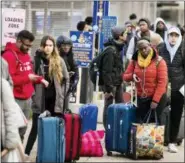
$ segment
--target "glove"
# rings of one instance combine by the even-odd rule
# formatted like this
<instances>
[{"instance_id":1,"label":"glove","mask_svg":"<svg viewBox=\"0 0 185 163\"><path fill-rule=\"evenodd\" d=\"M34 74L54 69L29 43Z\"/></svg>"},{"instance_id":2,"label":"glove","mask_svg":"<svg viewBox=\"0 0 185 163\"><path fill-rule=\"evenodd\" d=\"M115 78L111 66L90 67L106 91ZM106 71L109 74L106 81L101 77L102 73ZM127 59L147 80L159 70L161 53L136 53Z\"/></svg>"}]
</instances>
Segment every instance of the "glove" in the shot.
<instances>
[{"instance_id":1,"label":"glove","mask_svg":"<svg viewBox=\"0 0 185 163\"><path fill-rule=\"evenodd\" d=\"M41 114L40 113L39 118L42 118L46 117L51 116L51 113L47 110L45 111Z\"/></svg>"}]
</instances>

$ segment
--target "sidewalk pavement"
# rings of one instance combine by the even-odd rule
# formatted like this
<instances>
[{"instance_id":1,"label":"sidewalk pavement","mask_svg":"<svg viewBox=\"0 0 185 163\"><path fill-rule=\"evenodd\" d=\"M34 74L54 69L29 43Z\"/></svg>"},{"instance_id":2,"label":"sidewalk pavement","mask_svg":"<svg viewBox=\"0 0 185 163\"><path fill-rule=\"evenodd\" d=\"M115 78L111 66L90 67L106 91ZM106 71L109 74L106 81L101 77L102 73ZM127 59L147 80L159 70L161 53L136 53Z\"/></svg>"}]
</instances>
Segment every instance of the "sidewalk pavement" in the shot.
<instances>
[{"instance_id":1,"label":"sidewalk pavement","mask_svg":"<svg viewBox=\"0 0 185 163\"><path fill-rule=\"evenodd\" d=\"M179 153L170 153L168 152L166 147L165 146L164 154L164 158L160 160L137 160L137 161L130 159L126 158L122 156L118 153L114 153L113 157L112 155L111 157L106 155L105 148L104 149L104 156L102 157L81 157L79 161L76 162L184 162L184 141L181 146L178 146ZM37 140L35 143L29 159L30 162L35 162L37 147ZM28 129L25 136L24 146L27 141L28 135L30 131L31 127L31 121L29 121ZM99 123L97 129L103 129L103 125ZM104 140L102 143L103 147L105 147Z\"/></svg>"}]
</instances>

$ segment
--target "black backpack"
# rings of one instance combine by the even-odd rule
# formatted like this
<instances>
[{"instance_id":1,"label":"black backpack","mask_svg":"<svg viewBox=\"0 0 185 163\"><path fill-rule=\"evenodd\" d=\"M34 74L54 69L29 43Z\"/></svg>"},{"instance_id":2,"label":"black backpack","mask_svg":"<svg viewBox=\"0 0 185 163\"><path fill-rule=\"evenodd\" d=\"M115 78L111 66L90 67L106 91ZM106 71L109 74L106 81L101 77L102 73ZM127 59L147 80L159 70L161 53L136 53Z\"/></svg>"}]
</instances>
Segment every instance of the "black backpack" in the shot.
<instances>
[{"instance_id":1,"label":"black backpack","mask_svg":"<svg viewBox=\"0 0 185 163\"><path fill-rule=\"evenodd\" d=\"M109 46L107 47L94 58L90 64L89 69L89 75L91 80L94 85L96 85L96 82L97 72L99 72L99 81L98 85L100 86L105 84L104 83L102 73L102 69L103 59L105 54L108 49L110 49L110 48L114 50L114 53L116 53L116 48L113 46Z\"/></svg>"}]
</instances>

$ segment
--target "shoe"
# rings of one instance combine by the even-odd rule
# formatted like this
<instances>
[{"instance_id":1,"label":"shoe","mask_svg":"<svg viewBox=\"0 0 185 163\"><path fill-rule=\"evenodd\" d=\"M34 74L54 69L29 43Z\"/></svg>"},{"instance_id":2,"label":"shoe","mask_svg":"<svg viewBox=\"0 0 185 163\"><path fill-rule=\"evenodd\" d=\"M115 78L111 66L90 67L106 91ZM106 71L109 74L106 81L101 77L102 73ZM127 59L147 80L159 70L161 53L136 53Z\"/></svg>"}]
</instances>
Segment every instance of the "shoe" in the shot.
<instances>
[{"instance_id":1,"label":"shoe","mask_svg":"<svg viewBox=\"0 0 185 163\"><path fill-rule=\"evenodd\" d=\"M168 146L168 151L171 153L177 153L178 151L178 150L175 145L176 144L170 143Z\"/></svg>"},{"instance_id":2,"label":"shoe","mask_svg":"<svg viewBox=\"0 0 185 163\"><path fill-rule=\"evenodd\" d=\"M25 154L24 156L24 160L25 162L29 162L29 155Z\"/></svg>"}]
</instances>

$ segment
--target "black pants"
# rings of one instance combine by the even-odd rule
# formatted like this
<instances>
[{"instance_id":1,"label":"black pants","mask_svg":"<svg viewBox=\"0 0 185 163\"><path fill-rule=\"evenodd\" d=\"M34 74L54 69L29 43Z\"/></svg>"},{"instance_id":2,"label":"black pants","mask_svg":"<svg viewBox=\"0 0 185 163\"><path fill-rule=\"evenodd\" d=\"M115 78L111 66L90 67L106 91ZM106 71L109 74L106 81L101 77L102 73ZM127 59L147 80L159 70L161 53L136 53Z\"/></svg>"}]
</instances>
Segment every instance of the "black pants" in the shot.
<instances>
[{"instance_id":1,"label":"black pants","mask_svg":"<svg viewBox=\"0 0 185 163\"><path fill-rule=\"evenodd\" d=\"M103 123L105 129L106 124L107 110L108 106L112 104L115 98L115 103L122 103L122 86L120 85L121 86L116 86L114 89L113 93L113 97L111 97L107 99L104 100L104 104L103 119Z\"/></svg>"},{"instance_id":2,"label":"black pants","mask_svg":"<svg viewBox=\"0 0 185 163\"><path fill-rule=\"evenodd\" d=\"M175 143L176 141L176 139L178 135L180 124L181 119L183 111L184 98L182 94L178 91L172 91L171 94L171 114L170 131L170 143Z\"/></svg>"},{"instance_id":3,"label":"black pants","mask_svg":"<svg viewBox=\"0 0 185 163\"><path fill-rule=\"evenodd\" d=\"M138 97L138 106L136 110L136 119L137 123L141 123L143 122L145 123L147 119L146 120L146 116L150 109L151 101L152 103L152 98L145 98L145 99ZM167 104L167 96L165 93L161 98L159 103L156 109L157 117L159 123L160 125L160 118L158 117L161 117L161 113L162 113ZM150 122L155 122L155 117L154 119L155 115L154 112L152 112L150 121L148 122L152 123Z\"/></svg>"},{"instance_id":4,"label":"black pants","mask_svg":"<svg viewBox=\"0 0 185 163\"><path fill-rule=\"evenodd\" d=\"M33 112L32 121L32 126L31 131L28 138L27 144L25 149L25 153L29 155L30 155L30 153L36 140L37 136L38 121L38 118L40 114L34 113Z\"/></svg>"}]
</instances>

